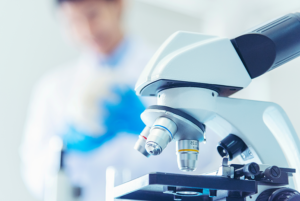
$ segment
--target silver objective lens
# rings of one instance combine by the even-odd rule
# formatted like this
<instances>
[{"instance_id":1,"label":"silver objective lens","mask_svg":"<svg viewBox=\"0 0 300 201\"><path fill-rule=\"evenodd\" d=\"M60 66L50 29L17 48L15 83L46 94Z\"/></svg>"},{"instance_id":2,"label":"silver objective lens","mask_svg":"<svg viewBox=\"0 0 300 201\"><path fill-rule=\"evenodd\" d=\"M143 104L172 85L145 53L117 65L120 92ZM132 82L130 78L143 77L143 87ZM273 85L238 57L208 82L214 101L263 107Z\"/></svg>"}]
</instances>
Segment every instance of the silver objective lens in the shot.
<instances>
[{"instance_id":1,"label":"silver objective lens","mask_svg":"<svg viewBox=\"0 0 300 201\"><path fill-rule=\"evenodd\" d=\"M173 137L177 130L177 127L175 123L169 119L164 117L159 117L155 122L150 131L150 134L147 140L146 147L147 152L152 155L158 155L165 149L167 145L173 138Z\"/></svg>"},{"instance_id":2,"label":"silver objective lens","mask_svg":"<svg viewBox=\"0 0 300 201\"><path fill-rule=\"evenodd\" d=\"M177 160L179 169L183 171L192 171L196 170L198 157L199 151L199 141L197 140L181 140L176 142Z\"/></svg>"},{"instance_id":3,"label":"silver objective lens","mask_svg":"<svg viewBox=\"0 0 300 201\"><path fill-rule=\"evenodd\" d=\"M150 127L145 127L142 132L139 136L139 138L134 147L134 149L138 151L144 155L144 156L148 157L151 155L146 151L145 147L147 139L150 133Z\"/></svg>"}]
</instances>

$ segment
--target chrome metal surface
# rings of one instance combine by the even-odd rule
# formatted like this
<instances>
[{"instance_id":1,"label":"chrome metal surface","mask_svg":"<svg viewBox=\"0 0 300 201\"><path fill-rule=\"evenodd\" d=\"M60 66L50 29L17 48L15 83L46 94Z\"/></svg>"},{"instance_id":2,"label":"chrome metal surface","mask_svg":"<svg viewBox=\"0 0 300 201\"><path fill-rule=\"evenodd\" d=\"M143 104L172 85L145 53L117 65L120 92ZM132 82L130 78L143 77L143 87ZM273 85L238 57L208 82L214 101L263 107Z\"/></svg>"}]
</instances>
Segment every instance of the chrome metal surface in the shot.
<instances>
[{"instance_id":1,"label":"chrome metal surface","mask_svg":"<svg viewBox=\"0 0 300 201\"><path fill-rule=\"evenodd\" d=\"M202 130L190 121L182 117L172 113L165 110L151 109L146 109L141 115L141 117L144 123L148 126L153 127L154 123L158 118L163 117L167 118L171 120L177 125L177 130L175 135L174 133L173 139L177 141L178 140L197 140L200 142L204 141L204 134Z\"/></svg>"},{"instance_id":2,"label":"chrome metal surface","mask_svg":"<svg viewBox=\"0 0 300 201\"><path fill-rule=\"evenodd\" d=\"M177 130L177 126L176 125L173 121L169 119L164 117L159 117L154 123L151 129L146 143L146 147L145 147L148 153L152 155L158 155L165 149L169 142L173 139L173 135L175 134Z\"/></svg>"},{"instance_id":3,"label":"chrome metal surface","mask_svg":"<svg viewBox=\"0 0 300 201\"><path fill-rule=\"evenodd\" d=\"M221 165L216 173L216 175L217 175L230 178L234 178L234 167L230 167L228 163L229 159L226 157L225 156L222 160L222 165Z\"/></svg>"},{"instance_id":4,"label":"chrome metal surface","mask_svg":"<svg viewBox=\"0 0 300 201\"><path fill-rule=\"evenodd\" d=\"M234 178L234 168L229 166L221 166L218 171L217 174L217 175L230 178Z\"/></svg>"},{"instance_id":5,"label":"chrome metal surface","mask_svg":"<svg viewBox=\"0 0 300 201\"><path fill-rule=\"evenodd\" d=\"M146 150L145 146L146 144L147 139L150 133L150 127L148 127L146 126L143 130L141 134L140 133L139 138L134 147L134 149L135 149L144 155L144 156L149 157L150 155Z\"/></svg>"},{"instance_id":6,"label":"chrome metal surface","mask_svg":"<svg viewBox=\"0 0 300 201\"><path fill-rule=\"evenodd\" d=\"M146 147L147 152L152 155L159 155L162 151L162 147L156 143L154 142L147 142Z\"/></svg>"},{"instance_id":7,"label":"chrome metal surface","mask_svg":"<svg viewBox=\"0 0 300 201\"><path fill-rule=\"evenodd\" d=\"M196 170L197 166L198 157L199 151L199 141L197 140L181 140L176 142L177 161L179 169L183 171L192 171Z\"/></svg>"},{"instance_id":8,"label":"chrome metal surface","mask_svg":"<svg viewBox=\"0 0 300 201\"><path fill-rule=\"evenodd\" d=\"M242 151L241 156L244 161L249 160L254 158L254 157L250 149L248 148L243 152Z\"/></svg>"}]
</instances>

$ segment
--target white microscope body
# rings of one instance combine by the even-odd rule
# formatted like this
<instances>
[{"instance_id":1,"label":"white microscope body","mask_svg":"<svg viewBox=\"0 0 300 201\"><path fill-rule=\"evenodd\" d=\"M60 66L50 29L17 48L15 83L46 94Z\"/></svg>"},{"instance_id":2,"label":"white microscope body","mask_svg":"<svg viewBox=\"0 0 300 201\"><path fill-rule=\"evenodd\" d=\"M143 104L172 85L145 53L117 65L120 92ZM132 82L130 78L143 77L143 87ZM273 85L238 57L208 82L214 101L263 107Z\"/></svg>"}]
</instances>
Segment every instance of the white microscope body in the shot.
<instances>
[{"instance_id":1,"label":"white microscope body","mask_svg":"<svg viewBox=\"0 0 300 201\"><path fill-rule=\"evenodd\" d=\"M157 96L157 105L149 108L141 115L146 127L135 147L146 156L153 155L159 155L171 140L177 142L178 165L181 170L190 171L195 170L198 157L199 147L205 140L205 136L213 132L225 139L218 146L218 151L221 156L231 159L239 157L241 164L248 164L252 162L258 163L261 171L265 171L268 166L277 166L281 168L295 168L297 173L289 174L289 183L285 185L276 185L300 190L300 140L284 110L276 103L227 98L228 96L248 86L252 79L300 55L289 53L283 59L282 53L286 50L279 50L278 38L273 39L264 51L269 50L270 54L260 55L259 51L249 48L250 54L256 54L251 58L242 46L246 44L247 40L253 43L252 38L244 40L236 41L220 37L194 33L182 32L177 32L170 37L159 49L145 68L136 85L136 91L138 95L147 96ZM282 26L282 22L293 20L294 14L290 14L288 18L281 18L258 29L251 36L255 37L275 26ZM263 56L270 58L263 61L268 67L258 73L254 68ZM259 192L254 198L261 192L272 187L263 185L258 188ZM272 176L265 175L272 186ZM258 47L267 43L257 40ZM233 177L230 173L226 172L224 176ZM284 26L291 26L291 22ZM250 176L255 179L255 174ZM300 36L296 39L300 42ZM248 197L247 200L255 200Z\"/></svg>"}]
</instances>

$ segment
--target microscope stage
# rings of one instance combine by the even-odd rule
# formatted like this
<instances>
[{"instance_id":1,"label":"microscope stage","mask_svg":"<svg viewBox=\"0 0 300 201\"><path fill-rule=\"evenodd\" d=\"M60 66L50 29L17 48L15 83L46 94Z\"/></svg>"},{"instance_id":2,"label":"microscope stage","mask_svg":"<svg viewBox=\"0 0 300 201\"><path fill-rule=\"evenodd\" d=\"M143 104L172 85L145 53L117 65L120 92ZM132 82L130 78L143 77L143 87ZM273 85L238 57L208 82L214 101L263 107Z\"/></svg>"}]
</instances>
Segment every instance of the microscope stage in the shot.
<instances>
[{"instance_id":1,"label":"microscope stage","mask_svg":"<svg viewBox=\"0 0 300 201\"><path fill-rule=\"evenodd\" d=\"M232 179L219 176L205 175L188 175L182 174L160 173L151 173L115 187L114 192L115 199L134 200L144 200L167 201L180 200L184 201L189 200L194 201L192 200L204 201L219 200L227 197L227 201L232 197L235 201L244 200L244 197L257 193L257 184L255 181Z\"/></svg>"}]
</instances>

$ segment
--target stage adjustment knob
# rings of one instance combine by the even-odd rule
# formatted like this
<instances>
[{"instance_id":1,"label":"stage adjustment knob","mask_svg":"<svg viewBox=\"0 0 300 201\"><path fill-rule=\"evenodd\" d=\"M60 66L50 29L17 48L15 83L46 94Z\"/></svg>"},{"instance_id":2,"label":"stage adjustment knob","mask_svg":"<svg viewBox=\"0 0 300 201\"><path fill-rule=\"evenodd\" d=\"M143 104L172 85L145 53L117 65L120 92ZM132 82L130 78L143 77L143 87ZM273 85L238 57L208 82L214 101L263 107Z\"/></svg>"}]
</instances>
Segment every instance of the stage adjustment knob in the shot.
<instances>
[{"instance_id":1,"label":"stage adjustment knob","mask_svg":"<svg viewBox=\"0 0 300 201\"><path fill-rule=\"evenodd\" d=\"M275 166L270 166L272 167L267 168L264 172L266 178L270 180L272 180L280 178L281 174L281 171L279 167Z\"/></svg>"}]
</instances>

